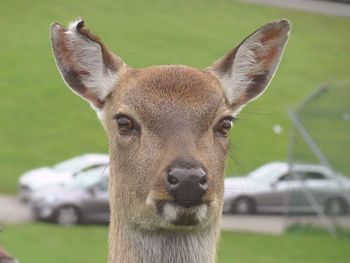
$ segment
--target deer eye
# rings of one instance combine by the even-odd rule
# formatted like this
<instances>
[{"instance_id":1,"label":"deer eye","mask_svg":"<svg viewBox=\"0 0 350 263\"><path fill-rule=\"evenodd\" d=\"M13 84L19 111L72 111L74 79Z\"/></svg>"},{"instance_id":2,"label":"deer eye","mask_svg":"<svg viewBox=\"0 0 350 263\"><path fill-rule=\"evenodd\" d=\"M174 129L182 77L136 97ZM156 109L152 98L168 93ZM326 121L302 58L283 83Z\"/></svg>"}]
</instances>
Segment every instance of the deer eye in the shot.
<instances>
[{"instance_id":1,"label":"deer eye","mask_svg":"<svg viewBox=\"0 0 350 263\"><path fill-rule=\"evenodd\" d=\"M234 120L235 119L231 116L223 118L219 121L215 129L215 134L221 136L227 137L229 133L230 129L232 126Z\"/></svg>"},{"instance_id":2,"label":"deer eye","mask_svg":"<svg viewBox=\"0 0 350 263\"><path fill-rule=\"evenodd\" d=\"M118 128L120 135L127 135L132 134L135 130L136 126L134 122L130 117L123 115L116 115L115 118L117 122Z\"/></svg>"}]
</instances>

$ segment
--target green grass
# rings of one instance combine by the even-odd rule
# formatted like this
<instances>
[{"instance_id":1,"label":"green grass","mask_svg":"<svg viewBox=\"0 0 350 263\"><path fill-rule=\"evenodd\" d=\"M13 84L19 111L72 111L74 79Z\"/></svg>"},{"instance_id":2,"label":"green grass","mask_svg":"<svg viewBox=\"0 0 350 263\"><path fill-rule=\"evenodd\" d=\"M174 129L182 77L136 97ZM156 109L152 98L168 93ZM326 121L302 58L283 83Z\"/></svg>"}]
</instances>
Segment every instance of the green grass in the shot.
<instances>
[{"instance_id":1,"label":"green grass","mask_svg":"<svg viewBox=\"0 0 350 263\"><path fill-rule=\"evenodd\" d=\"M2 1L0 11L1 49L0 58L0 85L1 89L0 104L0 192L15 192L17 179L22 172L39 166L50 165L70 157L87 152L107 152L107 141L104 132L88 105L69 91L64 85L54 63L50 48L48 30L51 22L58 21L65 25L79 15L84 17L89 28L103 39L106 44L129 64L136 67L141 67L157 64L185 64L197 67L205 67L225 53L258 27L267 22L284 16L293 22L293 32L280 68L269 89L262 98L245 109L232 132L233 157L229 159L228 174L239 173L250 170L268 161L285 158L290 124L286 114L286 106L295 104L324 80L332 79L349 80L350 51L350 19L332 17L292 10L240 3L227 0L201 0L176 1L152 0L118 1L96 0L56 1L38 0L34 1L13 0ZM284 129L284 133L278 136L271 132L273 124L280 124Z\"/></svg>"},{"instance_id":2,"label":"green grass","mask_svg":"<svg viewBox=\"0 0 350 263\"><path fill-rule=\"evenodd\" d=\"M218 263L225 263L238 262L243 263L291 263L295 262L302 263L342 263L348 262L350 254L349 251L350 240L348 236L333 238L323 232L317 233L288 233L281 236L276 236L232 233L222 232L222 240L218 257Z\"/></svg>"},{"instance_id":3,"label":"green grass","mask_svg":"<svg viewBox=\"0 0 350 263\"><path fill-rule=\"evenodd\" d=\"M345 235L335 238L333 238L323 231L304 233L295 231L279 236L261 235L237 233L223 232L220 241L218 257L218 263L230 263L234 262L245 263L291 263L295 262L302 263L342 263L348 262L350 254L349 250L350 240L350 235ZM64 228L53 225L41 224L27 224L29 225L7 226L0 234L0 244L3 244L8 250L19 258L21 262L31 263L40 262L60 263L62 262L69 263L84 262L88 263L105 262L107 254L107 227L99 226L83 226L68 228Z\"/></svg>"}]
</instances>

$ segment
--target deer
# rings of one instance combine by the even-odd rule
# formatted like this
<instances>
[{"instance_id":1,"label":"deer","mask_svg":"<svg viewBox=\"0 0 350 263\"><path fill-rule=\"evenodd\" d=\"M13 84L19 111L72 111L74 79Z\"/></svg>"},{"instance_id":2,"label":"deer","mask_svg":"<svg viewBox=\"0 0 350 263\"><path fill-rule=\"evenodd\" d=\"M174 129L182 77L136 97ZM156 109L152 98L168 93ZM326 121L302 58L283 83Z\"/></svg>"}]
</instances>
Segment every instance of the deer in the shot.
<instances>
[{"instance_id":1,"label":"deer","mask_svg":"<svg viewBox=\"0 0 350 263\"><path fill-rule=\"evenodd\" d=\"M199 69L182 65L162 65L143 68L134 68L128 65L119 57L110 51L100 39L86 28L82 18L78 18L66 28L57 23L51 25L51 43L56 64L65 83L71 90L89 103L96 112L108 137L110 160L109 192L110 214L108 245L108 263L133 263L137 262L152 263L215 263L223 203L224 181L230 130L243 107L260 96L267 88L277 69L291 30L290 22L285 19L274 21L261 27L221 58L205 69Z\"/></svg>"}]
</instances>

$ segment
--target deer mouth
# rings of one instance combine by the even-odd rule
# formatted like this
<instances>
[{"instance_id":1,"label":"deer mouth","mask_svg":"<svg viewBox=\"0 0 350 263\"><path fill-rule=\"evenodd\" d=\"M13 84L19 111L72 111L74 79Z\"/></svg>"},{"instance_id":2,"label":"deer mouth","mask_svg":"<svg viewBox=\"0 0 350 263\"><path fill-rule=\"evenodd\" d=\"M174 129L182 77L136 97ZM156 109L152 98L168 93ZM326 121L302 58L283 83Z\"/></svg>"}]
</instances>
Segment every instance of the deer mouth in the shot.
<instances>
[{"instance_id":1,"label":"deer mouth","mask_svg":"<svg viewBox=\"0 0 350 263\"><path fill-rule=\"evenodd\" d=\"M155 202L155 208L157 212L163 219L163 220L172 225L177 226L192 226L199 225L208 217L208 213L209 205L206 203L201 202L187 201L180 203L168 200L166 201L159 201Z\"/></svg>"}]
</instances>

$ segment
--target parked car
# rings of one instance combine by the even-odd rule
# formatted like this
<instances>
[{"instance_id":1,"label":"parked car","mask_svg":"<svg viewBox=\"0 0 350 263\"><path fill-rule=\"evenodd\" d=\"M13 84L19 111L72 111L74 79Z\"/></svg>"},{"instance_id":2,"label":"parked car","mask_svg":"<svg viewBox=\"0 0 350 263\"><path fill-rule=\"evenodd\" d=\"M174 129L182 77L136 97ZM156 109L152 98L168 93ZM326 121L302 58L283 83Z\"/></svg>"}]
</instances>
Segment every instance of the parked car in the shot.
<instances>
[{"instance_id":1,"label":"parked car","mask_svg":"<svg viewBox=\"0 0 350 263\"><path fill-rule=\"evenodd\" d=\"M290 168L287 163L281 162L275 162L264 165L246 176L227 178L225 182L224 207L223 212L227 213L248 214L258 212L297 213L314 212L319 208L323 209L328 214L338 215L344 214L349 210L350 184L350 179L339 174L333 174L328 168L319 165L303 164L293 164ZM316 200L317 206L309 205Z\"/></svg>"},{"instance_id":2,"label":"parked car","mask_svg":"<svg viewBox=\"0 0 350 263\"><path fill-rule=\"evenodd\" d=\"M102 167L98 167L85 172L81 172L69 183L64 186L53 186L48 188L42 189L35 193L31 205L34 217L39 220L43 220L52 221L62 225L73 225L82 222L108 222L109 216L108 189L108 168Z\"/></svg>"},{"instance_id":3,"label":"parked car","mask_svg":"<svg viewBox=\"0 0 350 263\"><path fill-rule=\"evenodd\" d=\"M28 171L22 175L19 179L19 195L22 200L26 201L30 201L33 193L41 188L56 185L64 185L68 183L79 173L93 168L100 167L106 167L109 162L109 156L105 154L85 154L65 161L51 167L43 167Z\"/></svg>"}]
</instances>

